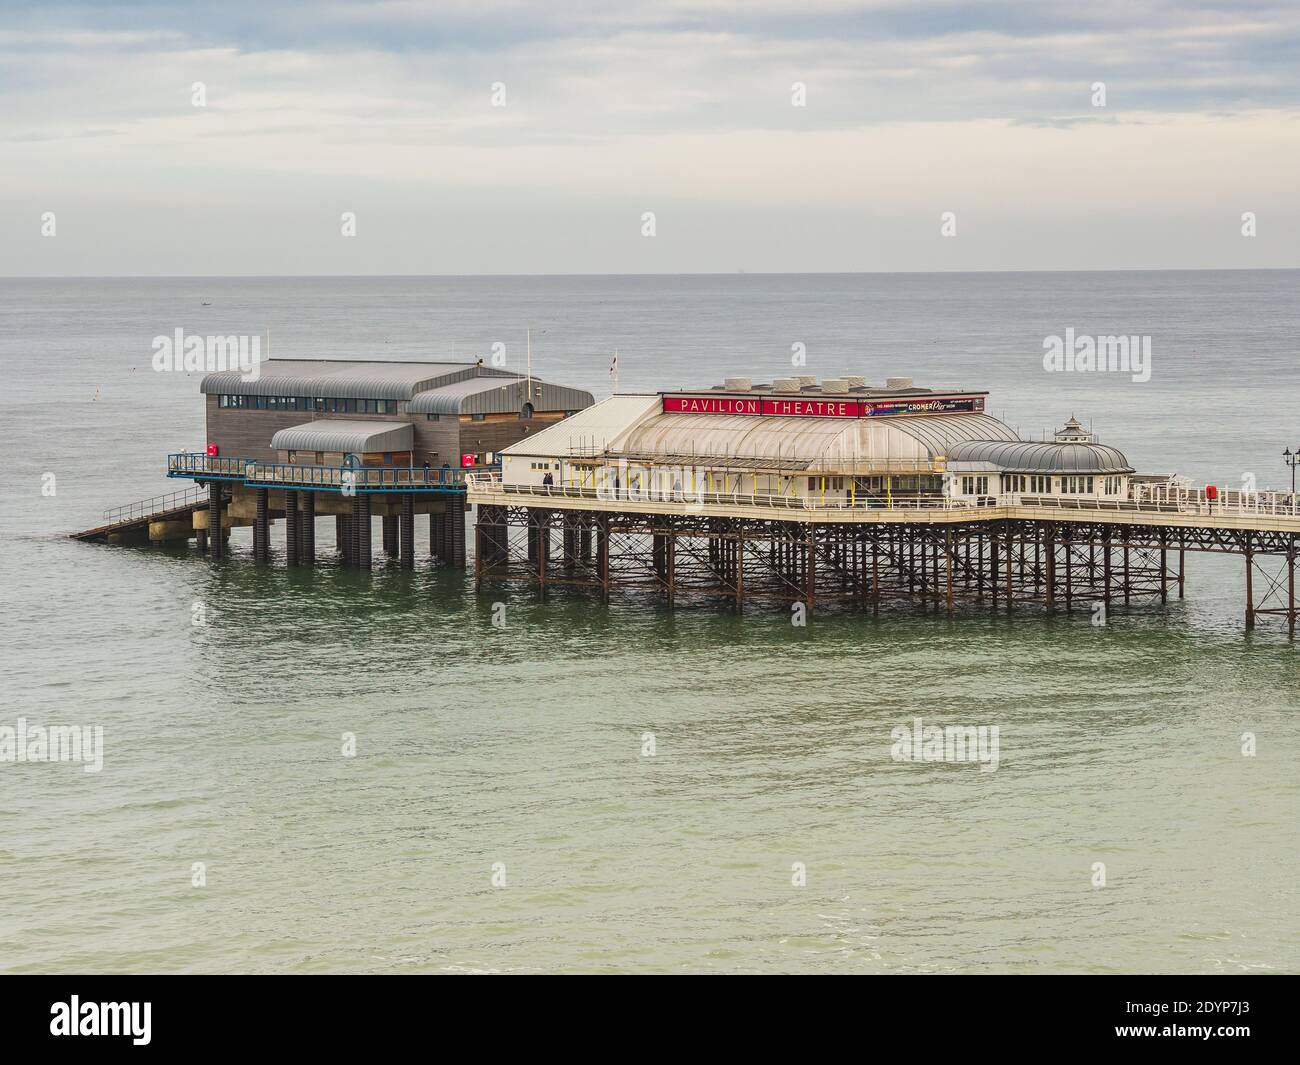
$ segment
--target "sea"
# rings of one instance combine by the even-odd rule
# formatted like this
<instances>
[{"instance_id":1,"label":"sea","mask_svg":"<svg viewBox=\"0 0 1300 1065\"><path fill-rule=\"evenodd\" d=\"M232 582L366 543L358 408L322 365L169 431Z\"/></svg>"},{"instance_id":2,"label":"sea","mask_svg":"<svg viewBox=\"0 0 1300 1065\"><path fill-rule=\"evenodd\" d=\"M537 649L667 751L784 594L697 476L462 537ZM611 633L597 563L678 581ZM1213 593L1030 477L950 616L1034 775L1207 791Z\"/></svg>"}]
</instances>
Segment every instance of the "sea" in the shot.
<instances>
[{"instance_id":1,"label":"sea","mask_svg":"<svg viewBox=\"0 0 1300 1065\"><path fill-rule=\"evenodd\" d=\"M533 374L609 396L616 351L620 392L709 386L728 376L909 376L922 386L988 390L988 410L1035 439L1075 416L1140 470L1233 488L1290 486L1283 451L1300 449L1300 271L1094 273L0 280L0 732L74 725L102 738L96 763L0 760L0 971L139 973L1280 973L1300 970L1300 659L1278 618L1244 631L1244 564L1237 556L1190 554L1185 599L1068 615L825 611L796 626L788 608L685 601L672 612L654 598L485 584L422 559L411 573L378 559L372 574L335 564L332 521L319 524L320 565L309 571L272 567L254 565L249 530L234 532L232 557L214 565L192 547L114 548L69 540L114 507L189 487L165 477L167 453L204 445L200 375L152 369L155 336L256 334L271 357L467 361L500 353L508 368ZM998 765L897 760L896 734L916 723L998 728ZM1046 370L1043 353L1065 334L1150 338L1150 374Z\"/></svg>"}]
</instances>

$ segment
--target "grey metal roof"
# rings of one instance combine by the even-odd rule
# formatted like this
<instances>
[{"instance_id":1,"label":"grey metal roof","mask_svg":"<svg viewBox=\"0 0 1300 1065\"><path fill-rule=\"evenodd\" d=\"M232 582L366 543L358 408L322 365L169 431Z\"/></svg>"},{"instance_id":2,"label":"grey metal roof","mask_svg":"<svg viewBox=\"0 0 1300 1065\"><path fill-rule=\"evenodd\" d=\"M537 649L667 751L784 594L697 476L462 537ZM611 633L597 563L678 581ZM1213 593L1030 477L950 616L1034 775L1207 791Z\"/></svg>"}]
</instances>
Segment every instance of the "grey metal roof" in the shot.
<instances>
[{"instance_id":1,"label":"grey metal roof","mask_svg":"<svg viewBox=\"0 0 1300 1065\"><path fill-rule=\"evenodd\" d=\"M458 414L463 413L518 413L527 401L527 378L513 375L506 377L476 377L458 381L418 393L411 398L407 408L410 413ZM575 388L551 384L534 377L531 381L533 392L531 400L535 411L580 410L592 405L594 398L591 393Z\"/></svg>"},{"instance_id":2,"label":"grey metal roof","mask_svg":"<svg viewBox=\"0 0 1300 1065\"><path fill-rule=\"evenodd\" d=\"M889 427L912 437L925 446L932 456L951 455L951 449L964 442L978 440L1015 441L1019 439L1013 430L995 417L984 413L944 414L909 416L893 416L886 418Z\"/></svg>"},{"instance_id":3,"label":"grey metal roof","mask_svg":"<svg viewBox=\"0 0 1300 1065\"><path fill-rule=\"evenodd\" d=\"M515 376L505 371L470 363L397 362L349 360L269 360L260 363L258 380L244 381L240 370L220 371L205 375L199 389L204 394L276 395L310 397L409 400L415 393L468 378Z\"/></svg>"},{"instance_id":4,"label":"grey metal roof","mask_svg":"<svg viewBox=\"0 0 1300 1065\"><path fill-rule=\"evenodd\" d=\"M294 450L363 453L410 451L413 444L413 427L410 422L388 421L359 421L331 418L323 418L277 431L271 439L271 448L278 450Z\"/></svg>"},{"instance_id":5,"label":"grey metal roof","mask_svg":"<svg viewBox=\"0 0 1300 1065\"><path fill-rule=\"evenodd\" d=\"M948 454L949 460L955 462L984 462L1010 472L1084 474L1109 474L1134 472L1124 455L1115 448L1095 443L1071 443L989 440L979 440L955 445Z\"/></svg>"},{"instance_id":6,"label":"grey metal roof","mask_svg":"<svg viewBox=\"0 0 1300 1065\"><path fill-rule=\"evenodd\" d=\"M996 437L1016 442L1013 430L987 414L963 414L837 418L666 413L635 421L627 431L612 438L607 448L610 453L641 459L704 462L717 465L742 461L746 466L772 463L789 468L831 469L902 463L927 465L962 441Z\"/></svg>"}]
</instances>

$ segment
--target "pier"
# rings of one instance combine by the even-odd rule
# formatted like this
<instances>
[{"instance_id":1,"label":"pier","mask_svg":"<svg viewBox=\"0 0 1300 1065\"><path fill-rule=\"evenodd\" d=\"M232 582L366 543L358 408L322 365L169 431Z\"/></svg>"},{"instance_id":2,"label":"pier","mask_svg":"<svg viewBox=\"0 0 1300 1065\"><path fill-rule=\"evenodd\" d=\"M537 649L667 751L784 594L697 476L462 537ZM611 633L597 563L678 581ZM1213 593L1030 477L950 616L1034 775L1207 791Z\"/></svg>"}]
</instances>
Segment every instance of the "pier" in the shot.
<instances>
[{"instance_id":1,"label":"pier","mask_svg":"<svg viewBox=\"0 0 1300 1065\"><path fill-rule=\"evenodd\" d=\"M589 589L606 602L615 591L648 593L673 606L685 600L724 602L739 612L751 604L798 604L805 613L833 605L877 614L892 604L949 615L961 610L1068 613L1184 599L1189 553L1233 554L1243 561L1245 629L1274 617L1294 636L1297 619L1295 573L1300 541L1300 497L1295 493L1233 491L1168 475L1144 475L1072 417L1049 440L1026 441L985 411L985 393L922 389L901 377L873 389L860 378L791 378L756 386L739 377L702 392L619 395L595 405L580 390L485 374L480 365L343 364L324 373L317 364L288 363L262 379L258 393L240 396L230 373L205 377L210 416L206 449L168 455L165 475L194 486L107 512L103 524L75 536L92 542L136 544L191 540L215 562L227 556L231 529L251 528L254 561L310 568L319 560L318 521L333 517L338 565L369 570L377 553L407 570L416 566L417 530L427 516L429 558L460 569L467 563L467 519L473 509L474 586L506 581ZM286 398L279 393L356 393L361 399ZM310 411L309 422L290 426L287 411ZM245 454L224 455L231 443L249 445ZM481 450L486 432L498 450Z\"/></svg>"},{"instance_id":2,"label":"pier","mask_svg":"<svg viewBox=\"0 0 1300 1065\"><path fill-rule=\"evenodd\" d=\"M616 588L654 592L671 606L684 594L724 599L740 610L749 602L850 605L876 614L892 600L951 615L960 606L1012 612L1031 607L1051 613L1184 598L1188 552L1238 554L1244 560L1246 629L1266 614L1279 616L1293 635L1296 623L1295 570L1300 541L1300 507L1294 497L1233 493L1221 502L1206 501L1203 489L1182 500L1075 501L1018 495L963 501L919 497L826 504L786 497L710 493L685 499L639 498L628 490L505 484L496 473L470 476L467 497L475 507L475 581L527 580L540 585L589 587L606 600Z\"/></svg>"},{"instance_id":3,"label":"pier","mask_svg":"<svg viewBox=\"0 0 1300 1065\"><path fill-rule=\"evenodd\" d=\"M1028 441L985 412L985 393L917 388L909 378L890 378L879 388L847 375L819 382L806 376L757 385L742 377L700 391L616 396L543 433L502 450L502 472L476 471L467 478L467 500L475 509L475 583L515 580L592 589L607 601L615 589L639 590L674 605L684 597L721 600L739 611L752 603L800 604L804 612L835 604L878 614L890 603L951 615L958 610L1073 612L1184 598L1189 553L1235 554L1243 560L1245 628L1275 616L1295 635L1295 568L1300 535L1300 503L1294 493L1229 491L1167 475L1139 475L1122 452L1101 442L1073 416L1047 440Z\"/></svg>"}]
</instances>

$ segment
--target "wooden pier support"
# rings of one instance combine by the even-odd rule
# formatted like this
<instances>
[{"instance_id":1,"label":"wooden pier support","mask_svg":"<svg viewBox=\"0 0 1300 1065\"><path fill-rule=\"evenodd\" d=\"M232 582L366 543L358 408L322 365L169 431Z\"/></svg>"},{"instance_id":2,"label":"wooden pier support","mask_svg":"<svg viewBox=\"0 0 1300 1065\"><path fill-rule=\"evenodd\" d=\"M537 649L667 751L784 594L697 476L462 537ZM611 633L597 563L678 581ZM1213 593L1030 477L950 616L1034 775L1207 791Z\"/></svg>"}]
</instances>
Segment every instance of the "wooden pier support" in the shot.
<instances>
[{"instance_id":1,"label":"wooden pier support","mask_svg":"<svg viewBox=\"0 0 1300 1065\"><path fill-rule=\"evenodd\" d=\"M414 497L412 493L407 492L401 494L400 534L400 562L401 568L408 569L414 568Z\"/></svg>"},{"instance_id":2,"label":"wooden pier support","mask_svg":"<svg viewBox=\"0 0 1300 1065\"><path fill-rule=\"evenodd\" d=\"M300 495L299 548L299 563L304 566L313 566L315 561L315 534L316 516L314 491L301 491Z\"/></svg>"},{"instance_id":3,"label":"wooden pier support","mask_svg":"<svg viewBox=\"0 0 1300 1065\"><path fill-rule=\"evenodd\" d=\"M270 533L269 510L269 489L259 488L256 492L254 531L254 557L256 562L263 563L269 561L269 543Z\"/></svg>"},{"instance_id":4,"label":"wooden pier support","mask_svg":"<svg viewBox=\"0 0 1300 1065\"><path fill-rule=\"evenodd\" d=\"M447 561L446 542L447 537L446 520L446 513L433 511L429 515L430 556L440 561Z\"/></svg>"},{"instance_id":5,"label":"wooden pier support","mask_svg":"<svg viewBox=\"0 0 1300 1065\"><path fill-rule=\"evenodd\" d=\"M371 498L369 493L361 492L354 498L353 517L356 527L356 541L357 563L363 570L371 570L373 563L372 536Z\"/></svg>"},{"instance_id":6,"label":"wooden pier support","mask_svg":"<svg viewBox=\"0 0 1300 1065\"><path fill-rule=\"evenodd\" d=\"M449 560L453 566L463 570L466 562L466 539L465 524L467 496L464 492L458 491L447 494L447 520L450 526Z\"/></svg>"},{"instance_id":7,"label":"wooden pier support","mask_svg":"<svg viewBox=\"0 0 1300 1065\"><path fill-rule=\"evenodd\" d=\"M222 521L223 487L220 482L210 482L209 487L208 524L208 541L210 557L214 560L219 560L223 554L224 541Z\"/></svg>"},{"instance_id":8,"label":"wooden pier support","mask_svg":"<svg viewBox=\"0 0 1300 1065\"><path fill-rule=\"evenodd\" d=\"M287 566L296 567L299 563L300 540L299 528L298 491L285 490L285 533Z\"/></svg>"}]
</instances>

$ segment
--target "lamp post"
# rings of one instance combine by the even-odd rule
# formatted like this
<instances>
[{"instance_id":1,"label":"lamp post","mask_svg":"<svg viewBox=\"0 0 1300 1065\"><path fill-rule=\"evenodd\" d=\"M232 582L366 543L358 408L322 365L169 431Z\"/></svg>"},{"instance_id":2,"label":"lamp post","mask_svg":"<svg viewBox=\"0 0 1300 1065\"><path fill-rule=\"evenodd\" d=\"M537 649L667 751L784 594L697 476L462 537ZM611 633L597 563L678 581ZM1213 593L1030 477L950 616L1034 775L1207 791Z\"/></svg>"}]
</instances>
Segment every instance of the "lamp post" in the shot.
<instances>
[{"instance_id":1,"label":"lamp post","mask_svg":"<svg viewBox=\"0 0 1300 1065\"><path fill-rule=\"evenodd\" d=\"M1296 468L1300 463L1300 447L1299 446L1294 453L1288 448L1283 451L1284 462L1291 468L1291 493L1294 497L1296 490Z\"/></svg>"}]
</instances>

